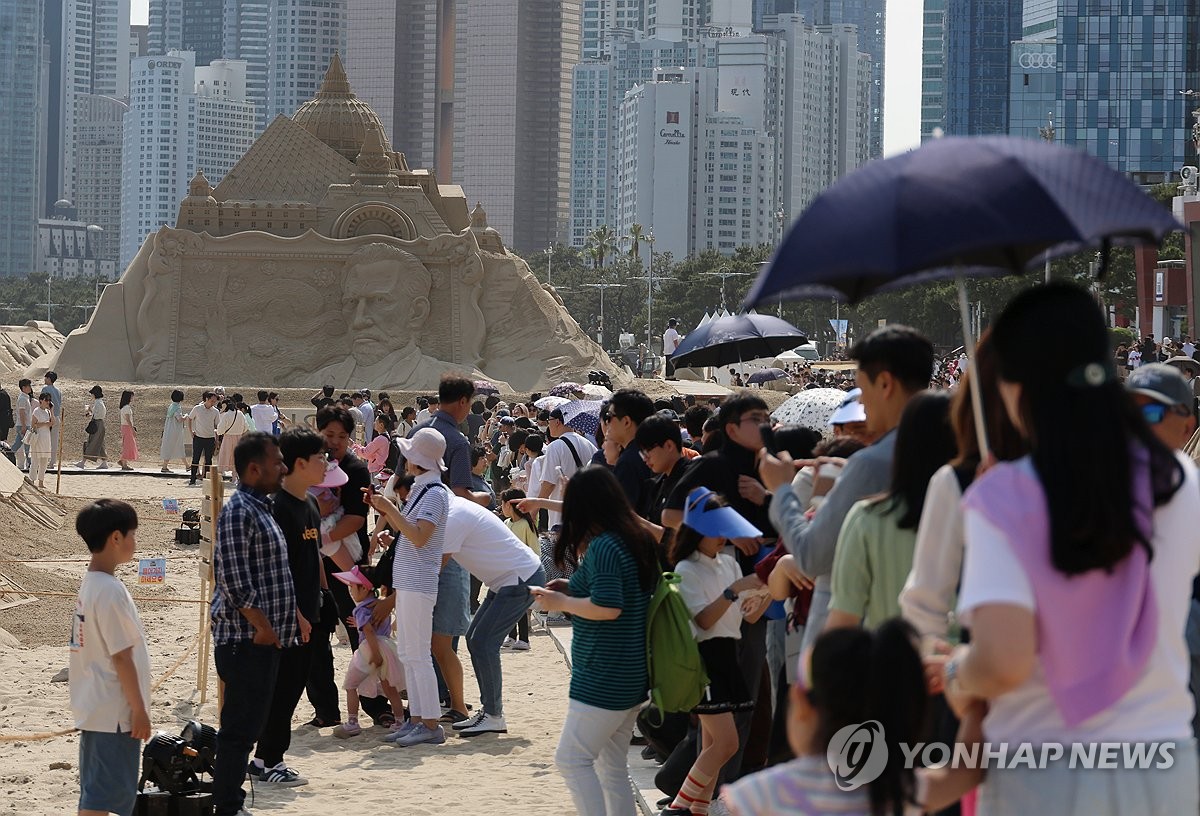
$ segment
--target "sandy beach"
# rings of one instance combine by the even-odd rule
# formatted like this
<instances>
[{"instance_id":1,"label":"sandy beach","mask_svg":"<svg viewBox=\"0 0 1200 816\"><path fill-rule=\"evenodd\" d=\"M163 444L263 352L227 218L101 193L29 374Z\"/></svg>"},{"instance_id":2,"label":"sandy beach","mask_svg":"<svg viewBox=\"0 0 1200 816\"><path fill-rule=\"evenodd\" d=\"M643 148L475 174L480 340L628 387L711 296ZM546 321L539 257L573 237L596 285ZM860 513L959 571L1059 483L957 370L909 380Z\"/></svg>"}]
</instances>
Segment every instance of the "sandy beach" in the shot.
<instances>
[{"instance_id":1,"label":"sandy beach","mask_svg":"<svg viewBox=\"0 0 1200 816\"><path fill-rule=\"evenodd\" d=\"M60 530L38 528L13 508L0 503L0 573L9 579L5 599L20 596L11 583L38 600L0 611L0 812L44 816L74 813L78 795L78 737L72 734L42 740L31 737L72 727L68 684L51 681L66 665L72 598L47 595L53 592L73 594L86 567L87 551L72 529L75 512L91 497L114 496L131 501L139 511L138 556L167 558L166 583L139 586L133 563L118 571L137 601L149 643L154 687L151 716L153 728L177 735L188 718L216 725L216 672L210 670L207 703L199 704L195 647L200 612L197 549L175 545L173 532L179 520L162 509L162 497L178 497L184 507L199 507L200 490L185 488L185 480L123 474L63 476L63 503L68 513ZM566 706L569 675L565 661L548 635L534 633L530 652L504 654L505 704L510 733L466 739L450 736L445 745L400 749L379 742L384 732L373 727L354 739L342 741L302 724L313 716L306 699L302 699L295 716L289 763L310 780L308 786L273 790L259 784L247 806L253 813L320 814L332 812L403 812L413 814L487 813L560 814L569 809L569 796L552 760ZM465 645L461 647L469 702L478 696ZM337 646L334 654L340 674L350 657L349 647Z\"/></svg>"}]
</instances>

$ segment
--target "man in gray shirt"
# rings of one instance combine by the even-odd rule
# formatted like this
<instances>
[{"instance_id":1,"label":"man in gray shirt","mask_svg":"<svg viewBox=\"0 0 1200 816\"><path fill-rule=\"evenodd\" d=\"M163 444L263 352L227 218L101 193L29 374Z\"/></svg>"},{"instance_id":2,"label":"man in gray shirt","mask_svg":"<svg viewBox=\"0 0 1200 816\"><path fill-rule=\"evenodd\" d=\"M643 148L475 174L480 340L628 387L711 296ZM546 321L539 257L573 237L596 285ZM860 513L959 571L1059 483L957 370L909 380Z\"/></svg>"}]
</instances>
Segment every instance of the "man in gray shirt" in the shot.
<instances>
[{"instance_id":1,"label":"man in gray shirt","mask_svg":"<svg viewBox=\"0 0 1200 816\"><path fill-rule=\"evenodd\" d=\"M831 592L831 576L837 540L846 515L855 502L886 491L890 486L896 429L909 398L928 387L933 364L933 345L915 329L891 324L875 330L851 349L850 357L858 362L856 380L866 415L867 431L877 438L875 443L851 456L830 492L811 520L806 517L804 506L791 489L796 467L788 454L764 455L759 467L762 481L773 494L768 514L787 550L794 555L798 569L815 580L814 596L805 629L802 649L809 648L824 628Z\"/></svg>"}]
</instances>

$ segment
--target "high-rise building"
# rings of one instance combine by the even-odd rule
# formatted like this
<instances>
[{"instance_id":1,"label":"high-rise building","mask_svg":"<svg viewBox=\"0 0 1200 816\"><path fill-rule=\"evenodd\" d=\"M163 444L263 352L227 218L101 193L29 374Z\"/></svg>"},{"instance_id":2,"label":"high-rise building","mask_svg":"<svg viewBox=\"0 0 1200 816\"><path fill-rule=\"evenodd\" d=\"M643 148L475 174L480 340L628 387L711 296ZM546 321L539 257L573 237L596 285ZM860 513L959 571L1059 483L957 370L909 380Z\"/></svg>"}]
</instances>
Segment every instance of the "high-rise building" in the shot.
<instances>
[{"instance_id":1,"label":"high-rise building","mask_svg":"<svg viewBox=\"0 0 1200 816\"><path fill-rule=\"evenodd\" d=\"M1059 0L1024 0L1022 20L1022 39L1034 41L1052 41L1056 39L1058 23L1058 10Z\"/></svg>"},{"instance_id":2,"label":"high-rise building","mask_svg":"<svg viewBox=\"0 0 1200 816\"><path fill-rule=\"evenodd\" d=\"M207 63L222 57L224 52L224 19L227 0L149 0L149 28L150 54L161 55L171 50L189 50L194 52L198 63Z\"/></svg>"},{"instance_id":3,"label":"high-rise building","mask_svg":"<svg viewBox=\"0 0 1200 816\"><path fill-rule=\"evenodd\" d=\"M582 0L581 57L584 61L598 59L609 53L614 33L620 31L630 32L643 30L645 23L645 0Z\"/></svg>"},{"instance_id":4,"label":"high-rise building","mask_svg":"<svg viewBox=\"0 0 1200 816\"><path fill-rule=\"evenodd\" d=\"M705 33L708 23L708 10L712 0L647 0L645 25L647 37L670 41L696 41Z\"/></svg>"},{"instance_id":5,"label":"high-rise building","mask_svg":"<svg viewBox=\"0 0 1200 816\"><path fill-rule=\"evenodd\" d=\"M638 84L625 93L616 117L614 158L615 190L611 227L619 234L627 234L634 223L654 233L655 249L681 257L712 248L729 255L738 247L775 241L780 229L779 211L782 186L779 173L786 43L775 35L746 35L704 40L704 64L694 68L658 68L650 82Z\"/></svg>"},{"instance_id":6,"label":"high-rise building","mask_svg":"<svg viewBox=\"0 0 1200 816\"><path fill-rule=\"evenodd\" d=\"M0 99L4 99L5 111L0 120L0 174L4 179L5 191L0 200L0 277L26 275L33 270L36 260L37 223L41 208L41 185L43 172L44 94L47 90L43 81L45 64L42 44L43 0L0 0Z\"/></svg>"},{"instance_id":7,"label":"high-rise building","mask_svg":"<svg viewBox=\"0 0 1200 816\"><path fill-rule=\"evenodd\" d=\"M35 272L54 278L99 277L106 280L116 279L116 260L111 258L102 258L100 244L105 234L94 225L85 221L60 218L42 218L37 221L38 246Z\"/></svg>"},{"instance_id":8,"label":"high-rise building","mask_svg":"<svg viewBox=\"0 0 1200 816\"><path fill-rule=\"evenodd\" d=\"M934 127L941 127L946 135L996 135L1008 133L1009 69L1011 43L1021 38L1023 7L1008 0L926 0L926 26L931 27L941 20L943 30L938 38L931 29L925 43L932 49L923 54L923 64L941 75L923 81L922 96L923 138L929 138ZM937 101L940 96L941 116L937 111Z\"/></svg>"},{"instance_id":9,"label":"high-rise building","mask_svg":"<svg viewBox=\"0 0 1200 816\"><path fill-rule=\"evenodd\" d=\"M765 19L770 16L797 13L797 0L753 0L752 7L753 22L755 31L761 31L766 30Z\"/></svg>"},{"instance_id":10,"label":"high-rise building","mask_svg":"<svg viewBox=\"0 0 1200 816\"><path fill-rule=\"evenodd\" d=\"M1008 134L1025 138L1057 140L1057 133L1052 131L1058 105L1057 84L1057 44L1054 40L1026 39L1011 43L1009 90L1010 88Z\"/></svg>"},{"instance_id":11,"label":"high-rise building","mask_svg":"<svg viewBox=\"0 0 1200 816\"><path fill-rule=\"evenodd\" d=\"M870 94L872 86L870 55L859 48L857 27L847 25L814 26L798 14L766 17L765 28L777 30L786 43L786 67L784 78L782 186L781 203L787 221L796 218L814 198L838 178L868 161L870 157Z\"/></svg>"},{"instance_id":12,"label":"high-rise building","mask_svg":"<svg viewBox=\"0 0 1200 816\"><path fill-rule=\"evenodd\" d=\"M617 166L615 158L619 139L616 131L618 110L627 92L636 85L652 81L657 67L693 68L714 57L711 42L670 42L654 39L635 39L632 32L622 32L610 42L611 54L610 58L587 61L576 66L573 73L571 163L570 244L581 248L591 233L603 225L612 226L617 223L615 192Z\"/></svg>"},{"instance_id":13,"label":"high-rise building","mask_svg":"<svg viewBox=\"0 0 1200 816\"><path fill-rule=\"evenodd\" d=\"M86 95L77 98L78 119L76 145L76 161L78 172L74 203L78 220L86 226L99 226L103 231L91 238L88 248L95 258L115 263L120 255L121 210L123 161L123 122L129 106L122 100L100 95Z\"/></svg>"},{"instance_id":14,"label":"high-rise building","mask_svg":"<svg viewBox=\"0 0 1200 816\"><path fill-rule=\"evenodd\" d=\"M1191 142L1191 98L1183 92L1200 89L1200 49L1196 40L1200 25L1200 10L1189 0L1163 0L1144 10L1137 4L1114 11L1109 4L1065 3L1059 5L1057 61L1059 108L1055 123L1057 141L1084 149L1142 184L1169 181L1182 165L1190 164L1196 155Z\"/></svg>"},{"instance_id":15,"label":"high-rise building","mask_svg":"<svg viewBox=\"0 0 1200 816\"><path fill-rule=\"evenodd\" d=\"M62 21L61 88L60 140L61 154L56 159L61 170L62 197L74 200L77 174L76 159L77 101L80 96L95 95L122 98L128 96L131 45L130 0L64 0Z\"/></svg>"},{"instance_id":16,"label":"high-rise building","mask_svg":"<svg viewBox=\"0 0 1200 816\"><path fill-rule=\"evenodd\" d=\"M618 108L614 132L618 140L614 223L610 225L619 234L626 234L633 223L641 224L647 230L653 229L655 250L683 258L689 254L693 245L691 209L686 204L692 200L694 168L695 117L701 92L695 69L663 69L655 73L653 81L637 85L626 93Z\"/></svg>"},{"instance_id":17,"label":"high-rise building","mask_svg":"<svg viewBox=\"0 0 1200 816\"><path fill-rule=\"evenodd\" d=\"M455 0L348 0L346 12L347 50L344 62L347 76L357 96L374 109L396 149L405 153L410 166L434 168L442 180L449 180L452 157L455 38ZM445 135L445 151L439 148Z\"/></svg>"},{"instance_id":18,"label":"high-rise building","mask_svg":"<svg viewBox=\"0 0 1200 816\"><path fill-rule=\"evenodd\" d=\"M246 100L246 67L243 61L221 60L208 67L196 67L191 51L172 51L166 55L141 58L133 62L130 103L124 122L124 184L121 205L121 267L127 265L150 232L173 223L180 202L187 193L188 183L200 168L214 184L242 157L254 138L256 116L253 105Z\"/></svg>"},{"instance_id":19,"label":"high-rise building","mask_svg":"<svg viewBox=\"0 0 1200 816\"><path fill-rule=\"evenodd\" d=\"M149 26L144 24L134 24L130 26L130 42L129 61L141 56L145 56L149 54Z\"/></svg>"},{"instance_id":20,"label":"high-rise building","mask_svg":"<svg viewBox=\"0 0 1200 816\"><path fill-rule=\"evenodd\" d=\"M266 121L278 115L290 116L317 92L333 55L346 51L346 34L345 21L347 0L270 0L268 5L267 28L267 82Z\"/></svg>"},{"instance_id":21,"label":"high-rise building","mask_svg":"<svg viewBox=\"0 0 1200 816\"><path fill-rule=\"evenodd\" d=\"M453 113L453 182L462 186L469 198L486 202L489 222L520 251L534 251L566 238L570 188L571 72L580 55L580 0L491 0L487 3L458 2L456 16L455 103Z\"/></svg>"},{"instance_id":22,"label":"high-rise building","mask_svg":"<svg viewBox=\"0 0 1200 816\"><path fill-rule=\"evenodd\" d=\"M947 0L924 0L922 36L921 101L920 135L923 141L945 132L946 72L946 26Z\"/></svg>"},{"instance_id":23,"label":"high-rise building","mask_svg":"<svg viewBox=\"0 0 1200 816\"><path fill-rule=\"evenodd\" d=\"M881 157L883 152L884 110L884 79L886 23L886 0L796 0L796 11L804 16L807 21L820 25L852 25L857 28L858 47L871 56L870 138L869 151L870 158Z\"/></svg>"},{"instance_id":24,"label":"high-rise building","mask_svg":"<svg viewBox=\"0 0 1200 816\"><path fill-rule=\"evenodd\" d=\"M224 0L223 33L224 37L223 58L244 61L247 65L247 98L255 105L257 118L257 132L261 133L269 122L267 103L268 52L268 21L269 5L268 0Z\"/></svg>"}]
</instances>

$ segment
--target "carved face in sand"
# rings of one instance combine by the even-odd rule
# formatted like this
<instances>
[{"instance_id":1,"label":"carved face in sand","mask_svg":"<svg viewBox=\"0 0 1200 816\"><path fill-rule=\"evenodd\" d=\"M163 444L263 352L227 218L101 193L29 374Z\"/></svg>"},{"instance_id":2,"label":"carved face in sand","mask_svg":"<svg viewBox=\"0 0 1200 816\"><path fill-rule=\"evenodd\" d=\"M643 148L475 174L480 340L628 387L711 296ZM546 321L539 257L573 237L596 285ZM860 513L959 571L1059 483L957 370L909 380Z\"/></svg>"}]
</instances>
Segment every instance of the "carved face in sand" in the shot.
<instances>
[{"instance_id":1,"label":"carved face in sand","mask_svg":"<svg viewBox=\"0 0 1200 816\"><path fill-rule=\"evenodd\" d=\"M357 251L347 260L342 299L342 310L347 322L352 342L352 354L360 364L371 365L410 342L423 325L429 313L430 273L416 257L398 248L385 244L371 244Z\"/></svg>"}]
</instances>

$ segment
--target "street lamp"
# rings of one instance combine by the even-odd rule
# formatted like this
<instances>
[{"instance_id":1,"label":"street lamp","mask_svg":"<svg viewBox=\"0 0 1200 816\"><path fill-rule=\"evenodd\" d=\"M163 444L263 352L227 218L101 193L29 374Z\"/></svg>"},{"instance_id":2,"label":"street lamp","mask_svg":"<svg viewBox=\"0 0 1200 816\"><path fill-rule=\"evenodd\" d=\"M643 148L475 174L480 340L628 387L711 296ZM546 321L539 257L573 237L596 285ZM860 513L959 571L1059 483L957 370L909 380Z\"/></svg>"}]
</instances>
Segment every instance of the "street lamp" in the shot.
<instances>
[{"instance_id":1,"label":"street lamp","mask_svg":"<svg viewBox=\"0 0 1200 816\"><path fill-rule=\"evenodd\" d=\"M722 266L716 271L705 272L704 274L721 278L721 307L722 311L726 311L726 280L729 278L747 275L747 272L737 272L729 271L729 266Z\"/></svg>"},{"instance_id":2,"label":"street lamp","mask_svg":"<svg viewBox=\"0 0 1200 816\"><path fill-rule=\"evenodd\" d=\"M547 285L552 287L552 274L553 243L546 249L547 257Z\"/></svg>"},{"instance_id":3,"label":"street lamp","mask_svg":"<svg viewBox=\"0 0 1200 816\"><path fill-rule=\"evenodd\" d=\"M620 288L624 288L625 284L615 283L593 283L584 285L587 287L600 289L600 322L598 332L597 340L601 347L604 347L603 333L604 331L604 294L607 289Z\"/></svg>"}]
</instances>

